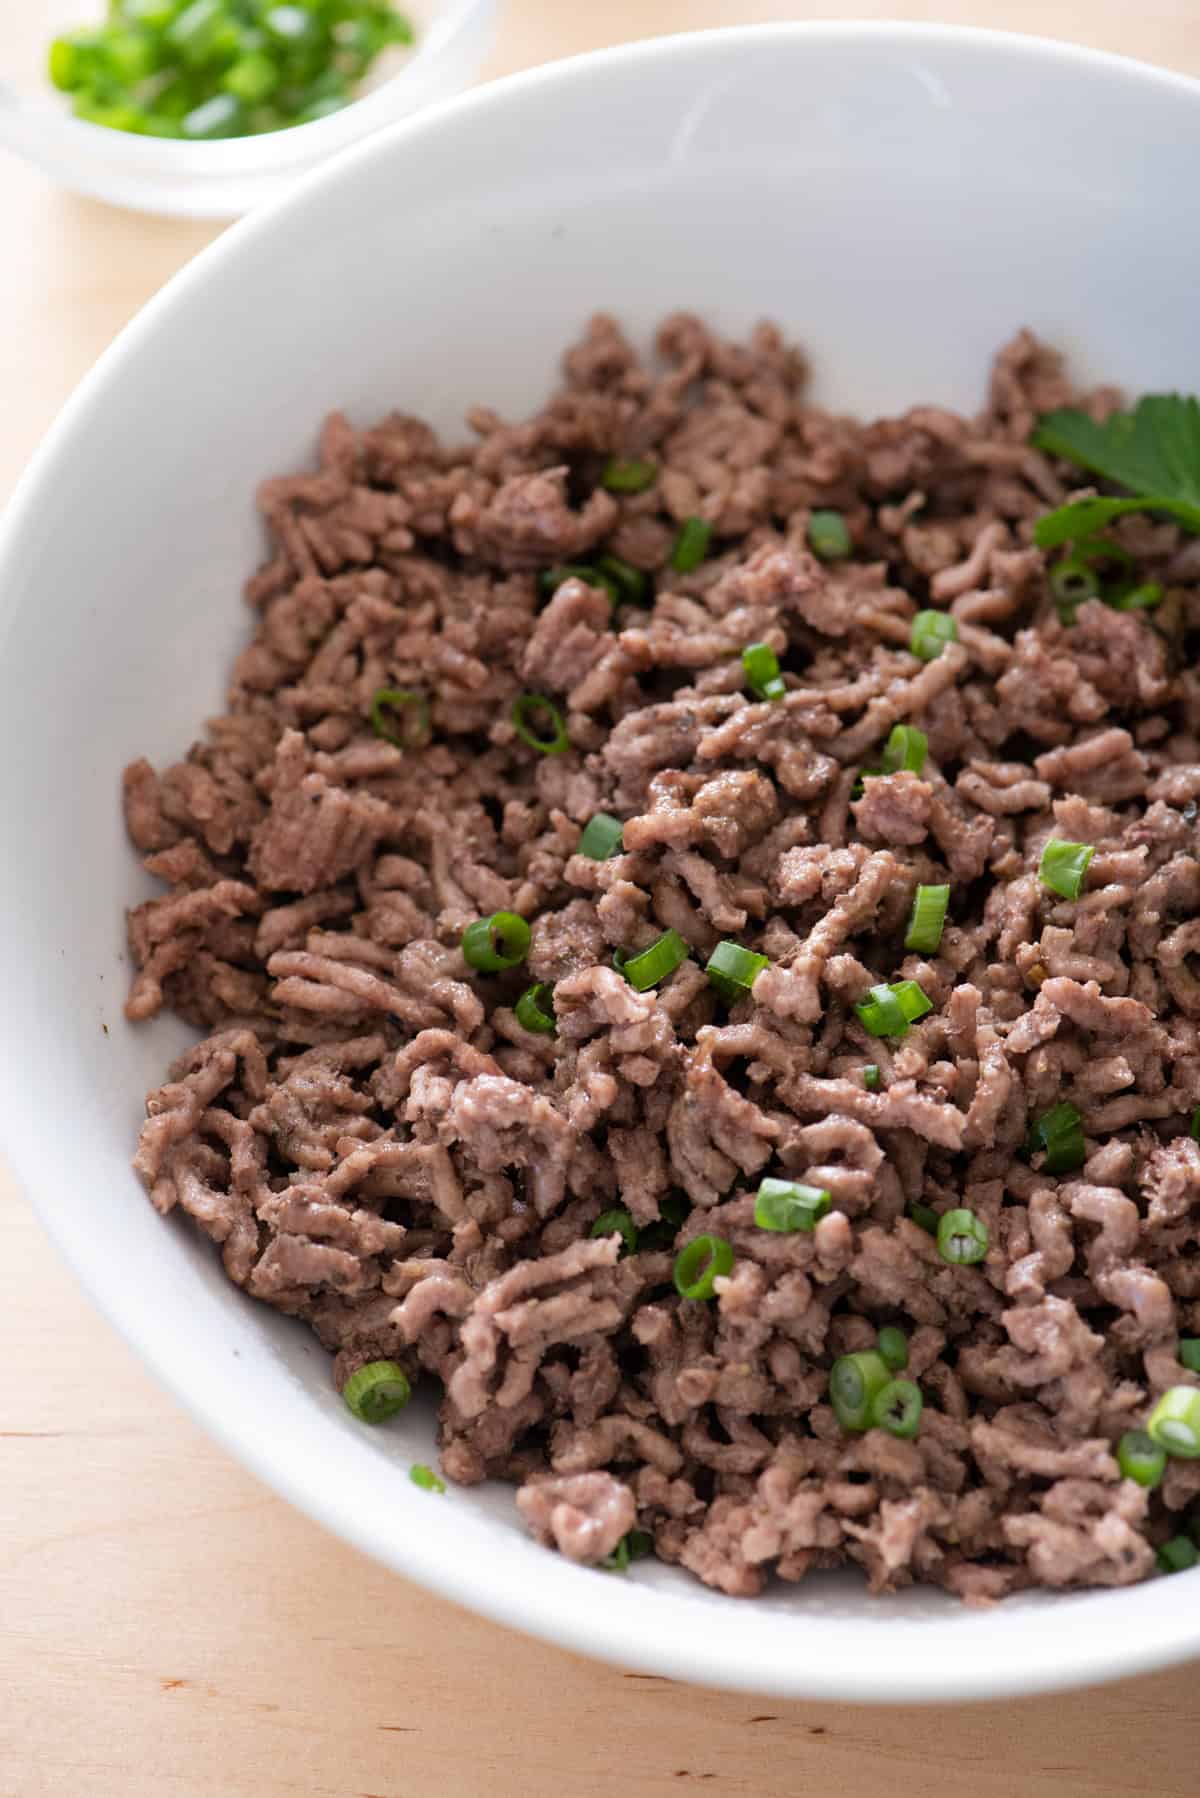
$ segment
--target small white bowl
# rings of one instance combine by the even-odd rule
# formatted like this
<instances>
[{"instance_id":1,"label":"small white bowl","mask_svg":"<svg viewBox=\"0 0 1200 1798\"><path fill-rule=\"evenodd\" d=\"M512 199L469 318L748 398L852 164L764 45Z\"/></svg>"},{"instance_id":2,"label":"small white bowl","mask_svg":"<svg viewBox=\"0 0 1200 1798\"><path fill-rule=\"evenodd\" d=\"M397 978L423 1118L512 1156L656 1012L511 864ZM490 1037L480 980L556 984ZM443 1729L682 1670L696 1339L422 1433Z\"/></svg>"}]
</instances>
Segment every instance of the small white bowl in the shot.
<instances>
[{"instance_id":1,"label":"small white bowl","mask_svg":"<svg viewBox=\"0 0 1200 1798\"><path fill-rule=\"evenodd\" d=\"M810 347L823 400L870 412L922 401L977 407L991 350L1024 322L1071 351L1078 374L1153 388L1200 389L1195 310L1200 254L1183 205L1200 159L1200 87L1159 71L1052 43L939 28L816 23L677 38L549 67L473 94L376 137L224 237L175 279L119 339L65 410L15 497L0 534L0 639L6 683L0 718L0 938L7 947L0 1053L6 1148L52 1233L94 1297L158 1373L227 1448L308 1513L386 1564L488 1615L575 1649L664 1675L796 1697L941 1700L1032 1692L1150 1669L1200 1651L1200 1571L1122 1591L1017 1598L984 1615L928 1590L871 1600L856 1576L820 1576L748 1603L718 1596L677 1571L643 1564L623 1580L573 1566L526 1539L505 1488L423 1494L404 1477L410 1461L434 1459L428 1401L379 1432L356 1425L331 1388L327 1357L305 1331L236 1293L192 1229L156 1218L128 1167L145 1091L190 1033L174 1022L133 1029L120 1016L127 977L120 907L145 895L116 805L119 769L134 754L173 759L212 712L247 626L238 587L264 548L252 496L258 478L305 462L323 410L340 403L362 424L398 405L456 434L472 401L516 415L546 392L558 353L595 306L615 309L643 340L657 316L688 305L735 333L768 314Z\"/></svg>"},{"instance_id":2,"label":"small white bowl","mask_svg":"<svg viewBox=\"0 0 1200 1798\"><path fill-rule=\"evenodd\" d=\"M385 52L357 101L325 119L264 135L196 143L135 135L78 120L72 115L69 97L54 90L45 71L51 38L102 17L102 0L41 0L41 4L0 6L0 142L72 190L135 210L199 217L229 218L279 196L295 181L339 151L420 108L459 93L479 71L492 39L498 0L397 0L417 28L413 49Z\"/></svg>"}]
</instances>

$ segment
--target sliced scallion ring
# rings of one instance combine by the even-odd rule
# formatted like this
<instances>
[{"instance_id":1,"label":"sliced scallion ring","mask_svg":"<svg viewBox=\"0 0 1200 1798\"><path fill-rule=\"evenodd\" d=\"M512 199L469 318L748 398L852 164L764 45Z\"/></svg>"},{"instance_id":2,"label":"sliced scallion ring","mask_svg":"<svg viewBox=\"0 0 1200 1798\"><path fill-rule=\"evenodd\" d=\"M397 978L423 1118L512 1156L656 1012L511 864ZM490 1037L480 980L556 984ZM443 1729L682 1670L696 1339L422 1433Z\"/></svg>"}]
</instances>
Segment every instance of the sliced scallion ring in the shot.
<instances>
[{"instance_id":1,"label":"sliced scallion ring","mask_svg":"<svg viewBox=\"0 0 1200 1798\"><path fill-rule=\"evenodd\" d=\"M578 845L578 853L598 861L604 861L622 851L623 826L620 820L605 812L598 812L592 816L582 832Z\"/></svg>"},{"instance_id":2,"label":"sliced scallion ring","mask_svg":"<svg viewBox=\"0 0 1200 1798\"><path fill-rule=\"evenodd\" d=\"M1146 1431L1134 1429L1123 1433L1117 1446L1117 1461L1123 1476L1146 1488L1152 1488L1159 1484L1165 1471L1167 1459L1166 1451L1152 1439Z\"/></svg>"},{"instance_id":3,"label":"sliced scallion ring","mask_svg":"<svg viewBox=\"0 0 1200 1798\"><path fill-rule=\"evenodd\" d=\"M888 774L904 771L920 774L924 766L928 747L927 734L914 725L898 724L892 728L884 748L879 773Z\"/></svg>"},{"instance_id":4,"label":"sliced scallion ring","mask_svg":"<svg viewBox=\"0 0 1200 1798\"><path fill-rule=\"evenodd\" d=\"M916 889L912 910L904 941L905 949L925 954L936 953L941 944L950 892L950 885L927 885L919 884Z\"/></svg>"},{"instance_id":5,"label":"sliced scallion ring","mask_svg":"<svg viewBox=\"0 0 1200 1798\"><path fill-rule=\"evenodd\" d=\"M621 1255L635 1253L638 1247L638 1230L630 1212L624 1208L614 1208L604 1212L597 1218L590 1231L591 1238L601 1238L617 1234L621 1236L623 1244Z\"/></svg>"},{"instance_id":6,"label":"sliced scallion ring","mask_svg":"<svg viewBox=\"0 0 1200 1798\"><path fill-rule=\"evenodd\" d=\"M620 961L619 970L636 990L645 991L656 985L684 961L690 953L688 943L673 929L669 929L645 950Z\"/></svg>"},{"instance_id":7,"label":"sliced scallion ring","mask_svg":"<svg viewBox=\"0 0 1200 1798\"><path fill-rule=\"evenodd\" d=\"M563 753L571 747L562 714L554 704L543 696L527 692L519 696L512 706L511 719L516 734L531 748L542 754L550 755ZM537 731L540 723L542 734Z\"/></svg>"},{"instance_id":8,"label":"sliced scallion ring","mask_svg":"<svg viewBox=\"0 0 1200 1798\"><path fill-rule=\"evenodd\" d=\"M860 1433L871 1427L871 1411L874 1400L892 1381L891 1372L883 1358L877 1351L870 1350L844 1355L834 1362L829 1379L829 1400L839 1424L843 1430Z\"/></svg>"},{"instance_id":9,"label":"sliced scallion ring","mask_svg":"<svg viewBox=\"0 0 1200 1798\"><path fill-rule=\"evenodd\" d=\"M715 1235L702 1235L693 1239L676 1257L673 1270L674 1283L682 1298L689 1300L706 1300L715 1296L715 1279L730 1274L734 1264L734 1252L727 1240Z\"/></svg>"},{"instance_id":10,"label":"sliced scallion ring","mask_svg":"<svg viewBox=\"0 0 1200 1798\"><path fill-rule=\"evenodd\" d=\"M957 641L957 623L953 616L947 613L930 610L918 611L913 620L910 635L910 652L925 662L937 659L948 642Z\"/></svg>"},{"instance_id":11,"label":"sliced scallion ring","mask_svg":"<svg viewBox=\"0 0 1200 1798\"><path fill-rule=\"evenodd\" d=\"M942 1214L937 1224L937 1244L940 1257L950 1265L963 1266L977 1264L985 1258L989 1245L989 1234L986 1224L973 1210L960 1206Z\"/></svg>"},{"instance_id":12,"label":"sliced scallion ring","mask_svg":"<svg viewBox=\"0 0 1200 1798\"><path fill-rule=\"evenodd\" d=\"M628 458L612 457L605 465L600 478L600 483L608 492L620 494L635 494L646 490L655 484L658 474L655 463L643 458Z\"/></svg>"},{"instance_id":13,"label":"sliced scallion ring","mask_svg":"<svg viewBox=\"0 0 1200 1798\"><path fill-rule=\"evenodd\" d=\"M536 1034L553 1034L556 1030L556 1021L552 1004L553 987L547 982L537 982L526 989L519 998L514 1009L517 1022L526 1030Z\"/></svg>"},{"instance_id":14,"label":"sliced scallion ring","mask_svg":"<svg viewBox=\"0 0 1200 1798\"><path fill-rule=\"evenodd\" d=\"M1200 1458L1200 1390L1189 1386L1177 1386L1168 1389L1159 1399L1146 1424L1146 1432L1169 1456L1189 1459Z\"/></svg>"},{"instance_id":15,"label":"sliced scallion ring","mask_svg":"<svg viewBox=\"0 0 1200 1798\"><path fill-rule=\"evenodd\" d=\"M1027 1142L1027 1152L1044 1151L1042 1171L1055 1174L1071 1171L1082 1166L1086 1158L1086 1148L1080 1112L1071 1104L1065 1101L1057 1104L1030 1126Z\"/></svg>"},{"instance_id":16,"label":"sliced scallion ring","mask_svg":"<svg viewBox=\"0 0 1200 1798\"><path fill-rule=\"evenodd\" d=\"M1041 883L1065 899L1078 900L1087 871L1095 852L1093 845L1051 838L1045 845L1040 859L1039 876Z\"/></svg>"},{"instance_id":17,"label":"sliced scallion ring","mask_svg":"<svg viewBox=\"0 0 1200 1798\"><path fill-rule=\"evenodd\" d=\"M400 1365L390 1360L378 1360L364 1365L349 1376L342 1389L342 1397L349 1409L362 1421L374 1425L385 1421L400 1411L409 1401L411 1388L408 1376Z\"/></svg>"},{"instance_id":18,"label":"sliced scallion ring","mask_svg":"<svg viewBox=\"0 0 1200 1798\"><path fill-rule=\"evenodd\" d=\"M425 696L413 690L383 687L376 691L371 702L369 714L372 729L376 735L401 749L419 748L428 743L430 735L430 714L428 701ZM401 729L400 720L408 720Z\"/></svg>"},{"instance_id":19,"label":"sliced scallion ring","mask_svg":"<svg viewBox=\"0 0 1200 1798\"><path fill-rule=\"evenodd\" d=\"M724 940L716 946L706 965L705 971L711 983L730 1004L751 992L758 975L770 965L768 956L749 950L730 940Z\"/></svg>"},{"instance_id":20,"label":"sliced scallion ring","mask_svg":"<svg viewBox=\"0 0 1200 1798\"><path fill-rule=\"evenodd\" d=\"M520 964L528 953L531 940L530 926L525 919L512 912L501 911L484 918L475 920L464 929L461 941L462 953L469 966L480 972L492 973L504 971Z\"/></svg>"},{"instance_id":21,"label":"sliced scallion ring","mask_svg":"<svg viewBox=\"0 0 1200 1798\"><path fill-rule=\"evenodd\" d=\"M681 526L672 551L671 566L676 573L686 574L692 572L702 563L707 555L712 534L712 525L705 519L693 516L686 519Z\"/></svg>"},{"instance_id":22,"label":"sliced scallion ring","mask_svg":"<svg viewBox=\"0 0 1200 1798\"><path fill-rule=\"evenodd\" d=\"M849 531L842 513L832 509L817 509L810 513L807 529L809 545L819 559L829 561L846 558L850 555L852 546Z\"/></svg>"},{"instance_id":23,"label":"sliced scallion ring","mask_svg":"<svg viewBox=\"0 0 1200 1798\"><path fill-rule=\"evenodd\" d=\"M911 1439L917 1435L923 1408L923 1396L915 1382L903 1379L892 1379L873 1396L869 1414L871 1427L882 1429L897 1439Z\"/></svg>"},{"instance_id":24,"label":"sliced scallion ring","mask_svg":"<svg viewBox=\"0 0 1200 1798\"><path fill-rule=\"evenodd\" d=\"M829 1213L832 1201L830 1193L825 1189L775 1178L766 1178L760 1182L755 1202L754 1219L756 1227L778 1233L812 1232L821 1218Z\"/></svg>"}]
</instances>

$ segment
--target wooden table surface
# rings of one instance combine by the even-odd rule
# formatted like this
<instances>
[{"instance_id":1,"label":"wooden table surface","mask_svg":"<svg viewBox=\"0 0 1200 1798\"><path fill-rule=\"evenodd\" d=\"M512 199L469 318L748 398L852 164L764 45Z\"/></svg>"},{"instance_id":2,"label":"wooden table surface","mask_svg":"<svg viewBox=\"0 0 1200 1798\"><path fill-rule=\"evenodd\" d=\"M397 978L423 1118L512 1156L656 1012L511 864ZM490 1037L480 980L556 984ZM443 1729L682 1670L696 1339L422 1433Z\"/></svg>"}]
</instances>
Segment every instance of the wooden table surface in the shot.
<instances>
[{"instance_id":1,"label":"wooden table surface","mask_svg":"<svg viewBox=\"0 0 1200 1798\"><path fill-rule=\"evenodd\" d=\"M359 1558L274 1498L197 1431L90 1309L44 1239L25 1200L0 1171L0 1798L596 1798L661 1798L693 1789L748 1798L960 1798L966 1784L974 1798L1195 1798L1200 1791L1200 1711L1195 1667L1071 1697L933 1711L794 1704L711 1694L586 1663L468 1616ZM0 501L66 395L125 320L214 233L213 227L138 217L67 196L0 152L0 445ZM1185 0L943 0L935 5L753 3L747 0L509 0L489 74L659 31L801 15L939 18L1054 34L1200 73L1196 7ZM33 30L44 7L21 0Z\"/></svg>"}]
</instances>

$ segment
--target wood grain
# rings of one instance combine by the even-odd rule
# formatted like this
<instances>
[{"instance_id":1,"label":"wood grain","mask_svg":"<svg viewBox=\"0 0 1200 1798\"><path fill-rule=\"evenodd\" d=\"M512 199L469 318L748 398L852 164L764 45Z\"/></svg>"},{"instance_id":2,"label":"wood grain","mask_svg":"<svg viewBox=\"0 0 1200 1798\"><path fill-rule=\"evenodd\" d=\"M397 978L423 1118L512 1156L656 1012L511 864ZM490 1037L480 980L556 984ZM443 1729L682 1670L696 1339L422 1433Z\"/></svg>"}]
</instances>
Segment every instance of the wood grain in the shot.
<instances>
[{"instance_id":1,"label":"wood grain","mask_svg":"<svg viewBox=\"0 0 1200 1798\"><path fill-rule=\"evenodd\" d=\"M478 1621L367 1563L282 1505L197 1432L81 1298L10 1181L0 1178L0 1798L569 1798L657 1798L704 1791L730 1798L917 1798L1191 1798L1200 1790L1200 1717L1190 1668L1070 1697L937 1711L792 1704L712 1694L591 1665ZM11 159L0 160L0 217L9 251L0 262L0 498L69 391L122 324L213 232L213 227L141 218L68 197ZM1200 72L1200 35L1186 0L1065 0L887 5L822 4L820 16L947 18L1067 37ZM611 0L591 5L511 0L489 73L662 30L801 15L803 6L719 0ZM45 7L26 6L27 28L41 32Z\"/></svg>"}]
</instances>

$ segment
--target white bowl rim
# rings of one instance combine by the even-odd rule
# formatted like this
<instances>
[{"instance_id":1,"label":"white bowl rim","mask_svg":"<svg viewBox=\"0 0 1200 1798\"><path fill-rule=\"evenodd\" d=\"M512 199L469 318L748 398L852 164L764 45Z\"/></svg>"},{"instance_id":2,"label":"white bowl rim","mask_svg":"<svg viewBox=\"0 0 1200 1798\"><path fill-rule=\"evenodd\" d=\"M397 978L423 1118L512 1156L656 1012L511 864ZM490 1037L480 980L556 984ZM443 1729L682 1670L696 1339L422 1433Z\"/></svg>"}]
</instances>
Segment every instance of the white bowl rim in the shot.
<instances>
[{"instance_id":1,"label":"white bowl rim","mask_svg":"<svg viewBox=\"0 0 1200 1798\"><path fill-rule=\"evenodd\" d=\"M917 1657L890 1652L905 1631L863 1630L860 1622L820 1618L835 1653L780 1663L765 1642L761 1653L739 1639L743 1659L734 1664L712 1606L693 1605L696 1627L669 1636L655 1620L683 1601L630 1582L608 1581L604 1604L595 1604L594 1574L547 1552L536 1590L496 1568L494 1555L465 1550L449 1513L430 1517L421 1542L375 1539L346 1497L339 1498L307 1456L245 1432L215 1404L203 1378L193 1378L91 1278L85 1246L58 1224L51 1195L40 1191L37 1124L15 1106L4 1119L4 1151L47 1231L95 1305L206 1432L269 1487L330 1532L414 1582L507 1627L611 1664L701 1685L789 1698L881 1703L945 1703L1047 1693L1154 1671L1200 1653L1200 1613L1183 1601L1170 1618L1155 1616L1152 1639L1132 1640L1118 1629L1088 1629L1081 1610L1065 1658L1060 1633L1038 1629L1039 1617L1026 1609L1020 1652L993 1669L979 1649L991 1629L1003 1635L1005 1612L962 1613L954 1628L975 1651L940 1661L936 1690ZM733 27L642 40L535 67L445 101L356 143L306 176L294 189L229 228L172 277L121 331L77 388L39 446L0 518L0 633L4 623L5 568L24 530L54 488L54 469L61 449L88 415L103 407L108 388L181 297L204 283L209 271L307 205L309 195L351 177L356 167L492 106L509 104L542 87L590 79L593 72L689 54L727 56L741 44L802 41L852 49L858 43L1020 57L1167 91L1200 102L1200 81L1135 59L1031 34L927 23L817 20ZM846 1645L861 1636L865 1651L854 1689L848 1684Z\"/></svg>"}]
</instances>

